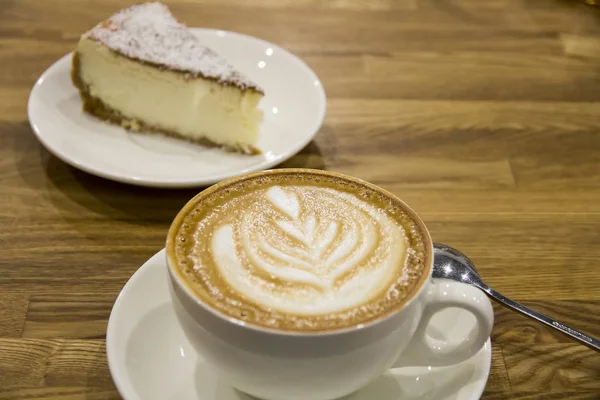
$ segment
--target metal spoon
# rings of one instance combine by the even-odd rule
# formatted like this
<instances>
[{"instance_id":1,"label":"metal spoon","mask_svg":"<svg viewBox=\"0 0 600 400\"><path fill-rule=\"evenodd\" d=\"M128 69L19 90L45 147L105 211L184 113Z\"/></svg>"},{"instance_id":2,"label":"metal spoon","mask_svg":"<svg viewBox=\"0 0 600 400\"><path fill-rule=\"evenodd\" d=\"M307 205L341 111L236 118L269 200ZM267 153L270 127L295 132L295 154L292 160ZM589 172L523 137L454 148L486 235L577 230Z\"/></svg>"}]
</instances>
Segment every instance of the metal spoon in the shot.
<instances>
[{"instance_id":1,"label":"metal spoon","mask_svg":"<svg viewBox=\"0 0 600 400\"><path fill-rule=\"evenodd\" d=\"M486 292L489 296L503 305L551 327L595 350L600 351L600 340L599 340L566 325L560 322L511 300L497 292L483 282L471 260L457 250L442 244L434 243L434 257L433 278L441 278L448 279L472 285Z\"/></svg>"}]
</instances>

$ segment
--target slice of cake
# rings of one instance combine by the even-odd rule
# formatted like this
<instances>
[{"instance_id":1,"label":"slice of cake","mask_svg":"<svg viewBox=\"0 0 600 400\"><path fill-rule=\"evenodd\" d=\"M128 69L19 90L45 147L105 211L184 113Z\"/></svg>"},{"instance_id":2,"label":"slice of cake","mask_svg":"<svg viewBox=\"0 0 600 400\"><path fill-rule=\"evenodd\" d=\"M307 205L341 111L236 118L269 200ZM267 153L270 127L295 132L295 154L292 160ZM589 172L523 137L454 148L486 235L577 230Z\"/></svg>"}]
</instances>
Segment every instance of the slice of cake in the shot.
<instances>
[{"instance_id":1,"label":"slice of cake","mask_svg":"<svg viewBox=\"0 0 600 400\"><path fill-rule=\"evenodd\" d=\"M187 27L176 20L165 5L158 3L146 3L124 9L83 34L73 55L72 81L79 90L85 111L100 118L133 131L163 133L197 143L216 145L228 150L250 154L260 153L256 146L262 115L258 105L264 93L258 86L231 66L215 52L201 44L198 39Z\"/></svg>"}]
</instances>

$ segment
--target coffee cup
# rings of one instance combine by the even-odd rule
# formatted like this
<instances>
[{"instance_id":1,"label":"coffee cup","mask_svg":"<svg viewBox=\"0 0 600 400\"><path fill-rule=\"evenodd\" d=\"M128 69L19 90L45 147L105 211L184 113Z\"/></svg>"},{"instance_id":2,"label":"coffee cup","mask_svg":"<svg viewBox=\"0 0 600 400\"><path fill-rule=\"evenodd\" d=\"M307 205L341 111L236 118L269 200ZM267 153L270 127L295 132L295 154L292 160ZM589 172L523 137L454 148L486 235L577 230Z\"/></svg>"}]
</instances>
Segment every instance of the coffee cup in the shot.
<instances>
[{"instance_id":1,"label":"coffee cup","mask_svg":"<svg viewBox=\"0 0 600 400\"><path fill-rule=\"evenodd\" d=\"M432 279L433 247L431 238L421 218L396 196L370 183L337 173L304 169L284 169L259 172L224 181L205 190L188 202L174 219L168 234L166 247L171 297L178 321L193 347L227 383L244 393L266 400L326 400L339 398L359 390L393 366L449 366L466 360L479 351L489 338L493 323L493 311L487 296L477 288L455 282ZM473 314L477 327L458 344L432 340L425 330L435 312L451 307L461 308Z\"/></svg>"}]
</instances>

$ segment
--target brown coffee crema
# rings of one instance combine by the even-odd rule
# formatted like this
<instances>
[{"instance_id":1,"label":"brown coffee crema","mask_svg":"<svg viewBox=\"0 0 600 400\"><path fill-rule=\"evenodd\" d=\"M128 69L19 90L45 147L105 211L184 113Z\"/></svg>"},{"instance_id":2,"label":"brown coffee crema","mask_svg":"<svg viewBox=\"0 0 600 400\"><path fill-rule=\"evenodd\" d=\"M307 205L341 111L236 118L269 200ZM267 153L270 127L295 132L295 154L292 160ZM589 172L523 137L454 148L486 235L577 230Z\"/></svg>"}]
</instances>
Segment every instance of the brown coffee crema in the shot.
<instances>
[{"instance_id":1,"label":"brown coffee crema","mask_svg":"<svg viewBox=\"0 0 600 400\"><path fill-rule=\"evenodd\" d=\"M278 170L227 181L205 190L189 202L179 214L171 228L167 245L168 254L176 272L199 299L213 309L247 323L270 329L303 332L315 332L341 329L367 323L398 309L417 291L428 276L431 262L430 239L422 223L406 205L390 194L367 183L333 173L305 170Z\"/></svg>"}]
</instances>

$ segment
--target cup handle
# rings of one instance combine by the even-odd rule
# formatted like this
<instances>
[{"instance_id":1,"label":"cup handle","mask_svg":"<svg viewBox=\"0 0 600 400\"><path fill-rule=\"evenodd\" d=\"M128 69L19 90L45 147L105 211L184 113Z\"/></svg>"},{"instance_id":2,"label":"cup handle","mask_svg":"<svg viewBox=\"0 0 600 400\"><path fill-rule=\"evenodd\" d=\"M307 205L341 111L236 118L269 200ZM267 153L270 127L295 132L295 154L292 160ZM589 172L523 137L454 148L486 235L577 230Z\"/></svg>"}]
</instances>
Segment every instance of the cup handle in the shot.
<instances>
[{"instance_id":1,"label":"cup handle","mask_svg":"<svg viewBox=\"0 0 600 400\"><path fill-rule=\"evenodd\" d=\"M484 346L491 334L494 318L493 309L489 300L483 291L469 285L442 279L438 279L429 284L423 313L416 331L411 341L400 356L394 367L411 366L447 366L459 363L473 356ZM435 340L435 344L427 335L426 330L434 313L449 307L457 307L471 312L477 320L475 331L460 341L451 343Z\"/></svg>"}]
</instances>

